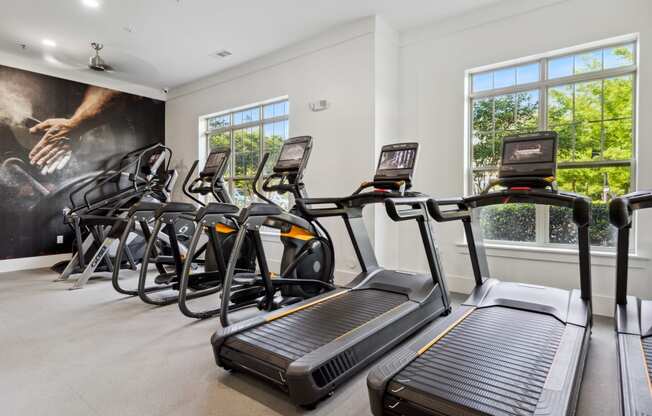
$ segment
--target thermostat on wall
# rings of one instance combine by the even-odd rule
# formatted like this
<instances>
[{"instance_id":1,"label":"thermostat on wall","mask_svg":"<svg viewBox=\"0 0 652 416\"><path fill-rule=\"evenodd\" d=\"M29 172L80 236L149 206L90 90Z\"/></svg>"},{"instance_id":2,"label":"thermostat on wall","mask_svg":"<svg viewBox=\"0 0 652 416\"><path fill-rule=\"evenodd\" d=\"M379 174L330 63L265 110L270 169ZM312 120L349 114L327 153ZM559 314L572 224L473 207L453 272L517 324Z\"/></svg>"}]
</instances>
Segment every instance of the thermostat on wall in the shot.
<instances>
[{"instance_id":1,"label":"thermostat on wall","mask_svg":"<svg viewBox=\"0 0 652 416\"><path fill-rule=\"evenodd\" d=\"M325 110L329 108L330 104L327 100L320 100L315 102L309 103L309 108L314 112L324 111Z\"/></svg>"}]
</instances>

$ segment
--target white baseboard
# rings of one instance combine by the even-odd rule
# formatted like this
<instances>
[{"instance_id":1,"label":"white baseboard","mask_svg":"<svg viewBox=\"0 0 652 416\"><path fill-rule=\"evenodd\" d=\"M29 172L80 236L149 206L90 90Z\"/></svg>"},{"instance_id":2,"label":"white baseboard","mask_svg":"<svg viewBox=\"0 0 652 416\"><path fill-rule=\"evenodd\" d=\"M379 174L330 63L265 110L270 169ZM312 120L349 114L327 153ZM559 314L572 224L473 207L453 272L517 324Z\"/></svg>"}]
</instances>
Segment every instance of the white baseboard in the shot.
<instances>
[{"instance_id":1,"label":"white baseboard","mask_svg":"<svg viewBox=\"0 0 652 416\"><path fill-rule=\"evenodd\" d=\"M70 252L65 254L50 255L34 257L29 257L5 260L0 261L0 273L12 272L16 271L27 270L42 268L48 268L60 261L69 260L71 256Z\"/></svg>"},{"instance_id":2,"label":"white baseboard","mask_svg":"<svg viewBox=\"0 0 652 416\"><path fill-rule=\"evenodd\" d=\"M447 279L449 291L464 294L469 294L475 285L474 279L469 277L447 274ZM615 300L613 296L597 295L593 295L593 314L608 317L613 317Z\"/></svg>"}]
</instances>

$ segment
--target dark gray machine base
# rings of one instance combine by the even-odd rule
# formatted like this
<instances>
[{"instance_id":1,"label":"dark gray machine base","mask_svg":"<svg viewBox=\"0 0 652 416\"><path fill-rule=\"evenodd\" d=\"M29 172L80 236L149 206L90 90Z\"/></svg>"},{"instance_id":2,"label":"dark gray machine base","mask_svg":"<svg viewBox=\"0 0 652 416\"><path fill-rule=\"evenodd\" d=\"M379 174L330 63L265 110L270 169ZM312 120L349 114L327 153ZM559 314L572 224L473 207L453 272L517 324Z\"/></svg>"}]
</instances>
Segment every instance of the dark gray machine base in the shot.
<instances>
[{"instance_id":1,"label":"dark gray machine base","mask_svg":"<svg viewBox=\"0 0 652 416\"><path fill-rule=\"evenodd\" d=\"M244 371L265 379L289 393L291 400L297 404L307 406L314 404L331 393L334 388L423 326L447 311L439 294L429 297L429 301L418 303L405 294L373 289L361 289L346 290L341 294L332 292L286 308L233 325L218 331L213 337L212 342L217 363L222 367ZM321 300L327 299L310 307L273 320L269 319L290 310ZM435 291L439 293L440 288L436 286Z\"/></svg>"},{"instance_id":2,"label":"dark gray machine base","mask_svg":"<svg viewBox=\"0 0 652 416\"><path fill-rule=\"evenodd\" d=\"M652 415L652 381L649 376L652 372L652 336L650 336L650 324L649 320L652 315L652 302L639 300L632 296L627 296L627 305L617 305L616 312L617 340L618 361L620 381L620 410L622 416L637 416Z\"/></svg>"},{"instance_id":3,"label":"dark gray machine base","mask_svg":"<svg viewBox=\"0 0 652 416\"><path fill-rule=\"evenodd\" d=\"M590 335L590 308L574 304L582 302L575 292L490 280L473 292L465 304L453 312L450 316L432 323L413 340L386 358L373 369L367 378L373 415L572 415L575 411ZM507 296L509 292L519 293L513 296ZM509 299L520 299L518 304Z\"/></svg>"}]
</instances>

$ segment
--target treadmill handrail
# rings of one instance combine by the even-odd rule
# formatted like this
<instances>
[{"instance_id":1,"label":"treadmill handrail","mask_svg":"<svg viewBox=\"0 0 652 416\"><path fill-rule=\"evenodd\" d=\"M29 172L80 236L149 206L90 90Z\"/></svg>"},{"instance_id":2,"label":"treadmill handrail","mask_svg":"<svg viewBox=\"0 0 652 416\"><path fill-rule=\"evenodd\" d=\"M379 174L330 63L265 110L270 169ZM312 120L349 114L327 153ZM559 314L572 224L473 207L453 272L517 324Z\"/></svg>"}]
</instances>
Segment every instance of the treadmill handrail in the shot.
<instances>
[{"instance_id":1,"label":"treadmill handrail","mask_svg":"<svg viewBox=\"0 0 652 416\"><path fill-rule=\"evenodd\" d=\"M462 220L463 222L476 285L480 287L489 275L488 264L482 241L481 229L475 225L471 213L472 209L510 203L527 203L571 208L573 212L573 221L577 227L578 252L579 262L581 298L591 303L592 296L590 247L589 226L591 222L591 200L584 196L572 193L524 187L522 188L512 188L460 198L444 200L431 199L428 204L431 215L438 221L444 221ZM439 209L444 205L458 205L457 209L446 211Z\"/></svg>"},{"instance_id":2,"label":"treadmill handrail","mask_svg":"<svg viewBox=\"0 0 652 416\"><path fill-rule=\"evenodd\" d=\"M391 198L385 199L385 205L388 216L395 222L422 219L426 218L428 215L427 203L430 198L429 196L419 196L415 197ZM409 206L409 209L398 209L399 206Z\"/></svg>"},{"instance_id":3,"label":"treadmill handrail","mask_svg":"<svg viewBox=\"0 0 652 416\"><path fill-rule=\"evenodd\" d=\"M428 202L428 209L431 216L438 222L446 222L460 220L470 220L471 210L465 205L463 198L450 198L444 199L430 198ZM449 206L451 205L456 205L457 209L451 209L443 210L439 207L445 206Z\"/></svg>"},{"instance_id":4,"label":"treadmill handrail","mask_svg":"<svg viewBox=\"0 0 652 416\"><path fill-rule=\"evenodd\" d=\"M631 225L632 216L634 211L648 208L652 208L652 191L636 191L613 199L609 205L609 218L612 225L619 229Z\"/></svg>"},{"instance_id":5,"label":"treadmill handrail","mask_svg":"<svg viewBox=\"0 0 652 416\"><path fill-rule=\"evenodd\" d=\"M301 213L306 216L315 218L324 217L342 216L346 215L346 211L343 206L342 202L342 198L300 198L295 200L295 204ZM311 208L312 205L336 205L336 208Z\"/></svg>"},{"instance_id":6,"label":"treadmill handrail","mask_svg":"<svg viewBox=\"0 0 652 416\"><path fill-rule=\"evenodd\" d=\"M384 203L390 198L398 199L409 198L417 198L423 196L415 193L402 194L395 192L389 192L376 190L368 192L359 192L359 188L357 191L350 195L343 197L311 198L299 198L295 200L297 208L305 215L315 218L323 217L346 216L349 208L361 208L369 204ZM334 205L337 207L325 208L311 208L312 205Z\"/></svg>"},{"instance_id":7,"label":"treadmill handrail","mask_svg":"<svg viewBox=\"0 0 652 416\"><path fill-rule=\"evenodd\" d=\"M573 211L573 222L579 226L587 226L591 221L591 200L584 196L572 193L531 189L508 189L465 197L463 199L463 204L470 209L509 203L528 203L571 208Z\"/></svg>"},{"instance_id":8,"label":"treadmill handrail","mask_svg":"<svg viewBox=\"0 0 652 416\"><path fill-rule=\"evenodd\" d=\"M617 238L616 273L616 305L627 305L628 274L629 254L629 242L633 215L636 210L644 209L652 207L652 191L637 191L613 199L609 205L609 219L612 225L618 229Z\"/></svg>"}]
</instances>

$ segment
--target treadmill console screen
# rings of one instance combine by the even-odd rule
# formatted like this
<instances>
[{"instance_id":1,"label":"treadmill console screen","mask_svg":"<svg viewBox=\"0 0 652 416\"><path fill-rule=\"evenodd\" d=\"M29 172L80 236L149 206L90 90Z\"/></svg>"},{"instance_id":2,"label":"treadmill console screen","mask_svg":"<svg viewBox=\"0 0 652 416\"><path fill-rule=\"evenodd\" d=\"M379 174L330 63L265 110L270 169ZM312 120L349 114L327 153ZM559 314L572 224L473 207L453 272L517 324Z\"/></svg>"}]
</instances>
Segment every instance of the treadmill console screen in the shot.
<instances>
[{"instance_id":1,"label":"treadmill console screen","mask_svg":"<svg viewBox=\"0 0 652 416\"><path fill-rule=\"evenodd\" d=\"M417 158L418 143L400 143L398 144L387 145L382 148L375 177L374 180L379 181L402 180L411 181Z\"/></svg>"},{"instance_id":2,"label":"treadmill console screen","mask_svg":"<svg viewBox=\"0 0 652 416\"><path fill-rule=\"evenodd\" d=\"M557 133L553 132L537 132L511 136L504 138L502 146L502 157L499 177L503 178L512 177L536 177L543 178L555 176L556 168Z\"/></svg>"},{"instance_id":3,"label":"treadmill console screen","mask_svg":"<svg viewBox=\"0 0 652 416\"><path fill-rule=\"evenodd\" d=\"M217 175L222 176L227 165L230 152L230 150L226 149L220 150L213 150L209 155L206 161L203 171L201 172L201 176L213 176Z\"/></svg>"},{"instance_id":4,"label":"treadmill console screen","mask_svg":"<svg viewBox=\"0 0 652 416\"><path fill-rule=\"evenodd\" d=\"M278 158L274 167L274 172L289 172L302 170L309 156L312 142L311 138L307 136L301 137L288 139L283 145Z\"/></svg>"}]
</instances>

